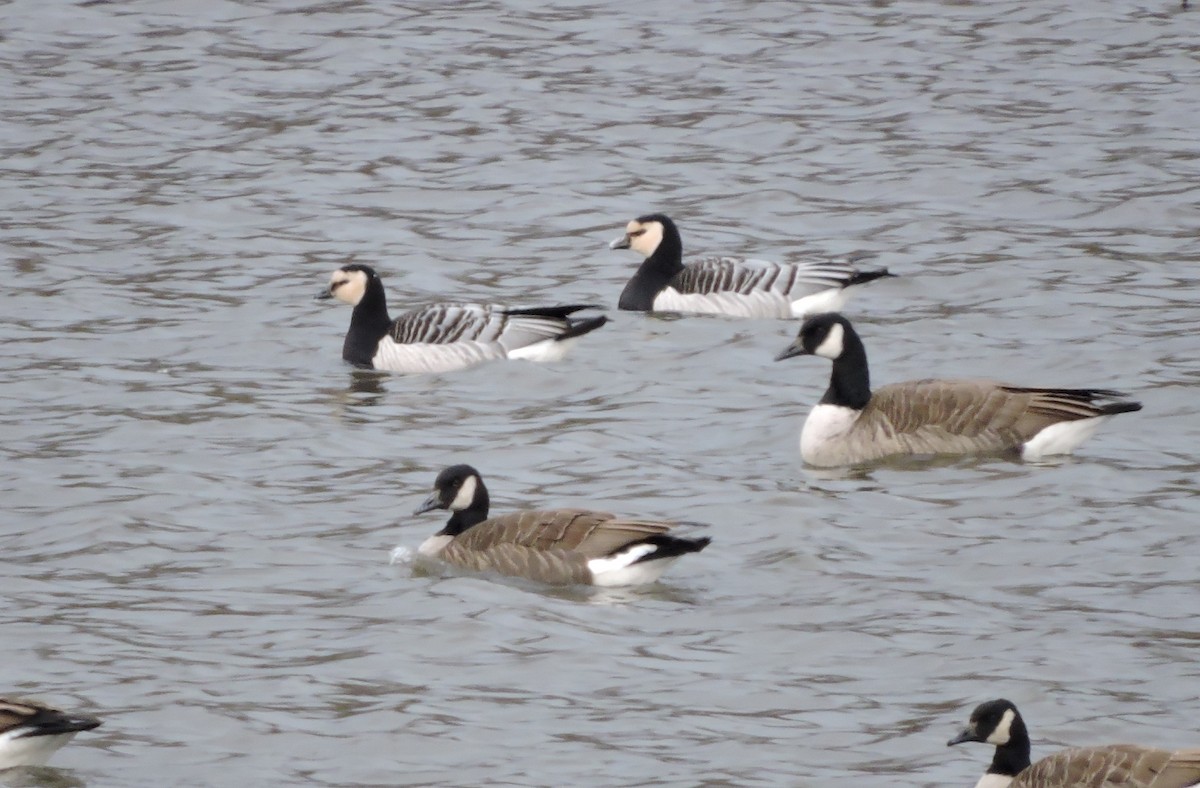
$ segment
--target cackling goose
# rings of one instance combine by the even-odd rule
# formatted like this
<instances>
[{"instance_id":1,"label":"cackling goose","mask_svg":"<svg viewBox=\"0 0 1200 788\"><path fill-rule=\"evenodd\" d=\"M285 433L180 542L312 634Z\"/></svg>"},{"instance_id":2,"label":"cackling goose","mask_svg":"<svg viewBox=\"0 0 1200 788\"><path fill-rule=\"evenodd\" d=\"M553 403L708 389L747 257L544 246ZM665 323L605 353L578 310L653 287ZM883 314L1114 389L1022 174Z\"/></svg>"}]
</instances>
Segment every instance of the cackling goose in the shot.
<instances>
[{"instance_id":1,"label":"cackling goose","mask_svg":"<svg viewBox=\"0 0 1200 788\"><path fill-rule=\"evenodd\" d=\"M572 313L596 306L577 305L516 309L501 306L464 303L437 303L414 309L393 320L389 317L383 283L371 267L353 264L334 270L328 287L317 295L317 299L335 298L354 307L343 347L343 358L357 367L409 373L432 373L462 369L488 360L513 359L552 361L561 359L579 337L604 325L607 317L571 318Z\"/></svg>"},{"instance_id":2,"label":"cackling goose","mask_svg":"<svg viewBox=\"0 0 1200 788\"><path fill-rule=\"evenodd\" d=\"M493 571L555 585L588 584L599 586L620 586L653 583L679 556L702 550L710 543L710 538L685 538L670 535L671 523L621 518L607 513L574 509L527 511L488 518L489 496L478 471L467 465L456 465L445 469L436 477L433 492L414 514L445 508L452 513L445 527L418 547L419 553L471 571Z\"/></svg>"},{"instance_id":3,"label":"cackling goose","mask_svg":"<svg viewBox=\"0 0 1200 788\"><path fill-rule=\"evenodd\" d=\"M752 318L791 318L840 309L846 301L848 288L890 275L887 270L861 271L845 262L787 264L729 257L710 257L683 264L680 235L673 221L663 214L650 214L628 222L625 234L610 244L613 249L634 249L646 258L620 296L619 309L635 311L668 311L715 314Z\"/></svg>"},{"instance_id":4,"label":"cackling goose","mask_svg":"<svg viewBox=\"0 0 1200 788\"><path fill-rule=\"evenodd\" d=\"M947 380L929 379L892 384L871 392L865 348L847 318L833 312L805 320L795 341L776 357L776 361L801 355L817 355L834 361L829 389L807 417L799 440L802 459L812 466L845 466L897 455L954 455L1018 450L1025 459L1070 453L1112 415L1141 410L1139 402L1115 399L1124 396L1119 392L1100 389L1022 388L981 380Z\"/></svg>"},{"instance_id":5,"label":"cackling goose","mask_svg":"<svg viewBox=\"0 0 1200 788\"><path fill-rule=\"evenodd\" d=\"M996 747L992 762L977 784L976 788L1142 788L1183 788L1200 785L1200 749L1170 751L1125 744L1068 749L1046 757L1030 766L1030 743L1025 725L1015 705L1003 698L981 704L971 714L968 726L957 736L948 742L948 747L964 742L990 743Z\"/></svg>"},{"instance_id":6,"label":"cackling goose","mask_svg":"<svg viewBox=\"0 0 1200 788\"><path fill-rule=\"evenodd\" d=\"M77 732L94 729L101 724L95 717L79 714L68 714L34 701L0 698L0 770L27 765L44 765L52 754L71 740Z\"/></svg>"}]
</instances>

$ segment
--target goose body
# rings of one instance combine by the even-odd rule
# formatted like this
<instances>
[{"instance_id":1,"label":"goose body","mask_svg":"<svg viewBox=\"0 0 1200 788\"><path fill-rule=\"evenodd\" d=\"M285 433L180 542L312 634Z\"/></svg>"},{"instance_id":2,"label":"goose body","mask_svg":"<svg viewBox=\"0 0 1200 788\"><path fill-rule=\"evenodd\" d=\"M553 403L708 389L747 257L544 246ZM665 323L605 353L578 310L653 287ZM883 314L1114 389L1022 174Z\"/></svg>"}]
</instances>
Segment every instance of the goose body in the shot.
<instances>
[{"instance_id":1,"label":"goose body","mask_svg":"<svg viewBox=\"0 0 1200 788\"><path fill-rule=\"evenodd\" d=\"M554 585L587 584L601 586L641 585L654 582L680 556L701 550L711 542L708 538L685 538L672 535L671 523L624 518L608 513L576 509L538 510L488 517L489 497L479 473L468 465L456 465L441 471L429 497L415 514L443 508L452 513L446 527L423 543L417 552L469 571L491 571Z\"/></svg>"},{"instance_id":2,"label":"goose body","mask_svg":"<svg viewBox=\"0 0 1200 788\"><path fill-rule=\"evenodd\" d=\"M328 288L316 296L320 299L334 298L355 307L343 346L343 359L358 367L409 373L429 373L453 371L491 360L514 359L553 361L563 358L579 337L605 324L606 317L576 318L570 316L591 306L574 305L521 309L474 303L438 303L416 308L392 320L388 313L383 284L373 269L362 265L347 265L333 272Z\"/></svg>"},{"instance_id":3,"label":"goose body","mask_svg":"<svg viewBox=\"0 0 1200 788\"><path fill-rule=\"evenodd\" d=\"M635 311L667 311L724 315L748 318L792 318L842 309L851 287L891 275L885 270L862 271L850 264L834 262L785 264L770 261L727 257L712 257L683 262L680 234L673 221L663 214L650 214L629 222L624 235L609 244L614 249L629 248L641 253L645 259L620 296L619 309Z\"/></svg>"},{"instance_id":4,"label":"goose body","mask_svg":"<svg viewBox=\"0 0 1200 788\"><path fill-rule=\"evenodd\" d=\"M888 385L872 391L864 346L848 320L836 313L814 316L803 323L798 338L775 359L814 354L833 360L830 387L806 419L800 438L801 457L808 465L826 467L853 465L901 455L959 455L1018 451L1025 460L1070 453L1112 415L1140 410L1140 403L1120 399L1120 392L1102 389L1066 389L1017 387L991 381L928 379Z\"/></svg>"},{"instance_id":5,"label":"goose body","mask_svg":"<svg viewBox=\"0 0 1200 788\"><path fill-rule=\"evenodd\" d=\"M1014 704L1004 698L980 704L972 713L967 727L947 744L951 746L964 742L981 742L996 745L993 760L988 769L976 784L976 788L1189 788L1200 784L1200 748L1174 751L1123 744L1067 749L1030 764L1030 743L1024 721Z\"/></svg>"},{"instance_id":6,"label":"goose body","mask_svg":"<svg viewBox=\"0 0 1200 788\"><path fill-rule=\"evenodd\" d=\"M43 704L28 700L0 699L0 770L20 766L45 764L52 754L71 740L79 732L93 729L102 724L95 717L78 714L68 714Z\"/></svg>"}]
</instances>

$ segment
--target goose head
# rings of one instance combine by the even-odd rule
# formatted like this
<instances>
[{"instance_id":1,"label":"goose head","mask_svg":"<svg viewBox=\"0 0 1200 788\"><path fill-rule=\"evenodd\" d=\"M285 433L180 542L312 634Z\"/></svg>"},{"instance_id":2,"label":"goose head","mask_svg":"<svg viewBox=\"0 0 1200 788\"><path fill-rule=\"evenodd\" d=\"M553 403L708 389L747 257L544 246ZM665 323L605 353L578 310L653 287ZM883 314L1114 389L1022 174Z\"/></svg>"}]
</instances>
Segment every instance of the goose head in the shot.
<instances>
[{"instance_id":1,"label":"goose head","mask_svg":"<svg viewBox=\"0 0 1200 788\"><path fill-rule=\"evenodd\" d=\"M663 214L649 214L630 221L627 225L625 234L611 242L610 249L631 249L648 258L656 252L668 234L678 238L678 232L672 220Z\"/></svg>"},{"instance_id":2,"label":"goose head","mask_svg":"<svg viewBox=\"0 0 1200 788\"><path fill-rule=\"evenodd\" d=\"M316 299L321 300L332 298L352 306L357 306L362 300L370 283L378 278L374 270L368 266L356 264L349 264L339 268L331 274L329 284L326 289L317 294Z\"/></svg>"},{"instance_id":3,"label":"goose head","mask_svg":"<svg viewBox=\"0 0 1200 788\"><path fill-rule=\"evenodd\" d=\"M806 355L820 356L835 361L842 357L847 348L849 336L857 337L849 321L839 313L826 313L811 317L804 322L796 339L774 359L778 361L797 356Z\"/></svg>"},{"instance_id":4,"label":"goose head","mask_svg":"<svg viewBox=\"0 0 1200 788\"><path fill-rule=\"evenodd\" d=\"M964 742L978 742L992 744L998 747L1004 747L1015 740L1028 739L1024 723L1014 704L1003 698L979 704L971 714L967 726L954 738L947 743L949 747Z\"/></svg>"},{"instance_id":5,"label":"goose head","mask_svg":"<svg viewBox=\"0 0 1200 788\"><path fill-rule=\"evenodd\" d=\"M433 490L425 501L413 514L420 514L438 509L447 510L456 513L476 508L482 503L485 513L488 503L486 489L478 472L470 465L458 464L447 468L440 472L435 481Z\"/></svg>"}]
</instances>

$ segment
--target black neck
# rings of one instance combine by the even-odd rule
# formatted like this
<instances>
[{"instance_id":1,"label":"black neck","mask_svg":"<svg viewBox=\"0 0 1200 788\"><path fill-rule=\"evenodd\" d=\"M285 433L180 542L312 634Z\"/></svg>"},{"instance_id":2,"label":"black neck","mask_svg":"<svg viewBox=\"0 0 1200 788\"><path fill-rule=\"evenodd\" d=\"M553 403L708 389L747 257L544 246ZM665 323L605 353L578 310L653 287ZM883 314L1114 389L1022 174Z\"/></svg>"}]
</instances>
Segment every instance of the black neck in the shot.
<instances>
[{"instance_id":1,"label":"black neck","mask_svg":"<svg viewBox=\"0 0 1200 788\"><path fill-rule=\"evenodd\" d=\"M987 771L989 773L1015 777L1022 771L1030 766L1030 745L1027 737L1023 736L1019 738L1013 738L1005 745L996 747L992 762Z\"/></svg>"},{"instance_id":2,"label":"black neck","mask_svg":"<svg viewBox=\"0 0 1200 788\"><path fill-rule=\"evenodd\" d=\"M861 410L867 405L871 397L869 374L865 349L857 334L847 327L844 332L842 353L833 363L830 385L820 402L824 404L831 404Z\"/></svg>"},{"instance_id":3,"label":"black neck","mask_svg":"<svg viewBox=\"0 0 1200 788\"><path fill-rule=\"evenodd\" d=\"M655 297L668 286L671 281L684 267L682 260L682 243L677 229L672 226L663 224L663 239L652 255L646 258L623 290L619 300L619 310L648 311L652 310Z\"/></svg>"},{"instance_id":4,"label":"black neck","mask_svg":"<svg viewBox=\"0 0 1200 788\"><path fill-rule=\"evenodd\" d=\"M391 327L391 321L388 313L384 289L381 280L372 276L368 281L363 297L353 310L350 327L345 339L343 349L343 359L357 366L370 368L379 340L388 334Z\"/></svg>"},{"instance_id":5,"label":"black neck","mask_svg":"<svg viewBox=\"0 0 1200 788\"><path fill-rule=\"evenodd\" d=\"M490 501L486 488L480 483L471 506L465 509L453 512L446 525L438 535L457 536L475 525L487 519Z\"/></svg>"}]
</instances>

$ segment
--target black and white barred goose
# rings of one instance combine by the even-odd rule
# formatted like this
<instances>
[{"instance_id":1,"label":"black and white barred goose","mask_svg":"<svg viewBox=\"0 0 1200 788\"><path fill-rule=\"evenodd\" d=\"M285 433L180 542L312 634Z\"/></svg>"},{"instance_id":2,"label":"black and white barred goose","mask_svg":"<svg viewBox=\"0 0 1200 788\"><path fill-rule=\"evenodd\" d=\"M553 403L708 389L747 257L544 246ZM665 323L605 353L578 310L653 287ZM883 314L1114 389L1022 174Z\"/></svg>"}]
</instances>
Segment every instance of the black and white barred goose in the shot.
<instances>
[{"instance_id":1,"label":"black and white barred goose","mask_svg":"<svg viewBox=\"0 0 1200 788\"><path fill-rule=\"evenodd\" d=\"M838 310L843 306L852 287L892 275L885 269L864 271L844 262L819 262L784 264L769 261L726 257L710 257L683 263L681 238L675 223L664 214L650 214L628 222L625 234L610 244L613 249L631 249L643 255L645 259L620 296L619 309L634 311L666 311L713 314L750 318L791 318Z\"/></svg>"},{"instance_id":2,"label":"black and white barred goose","mask_svg":"<svg viewBox=\"0 0 1200 788\"><path fill-rule=\"evenodd\" d=\"M518 309L497 305L468 303L438 303L417 307L393 320L389 317L383 285L375 271L366 265L350 264L333 271L328 287L316 296L320 299L334 298L354 307L342 350L343 359L358 367L407 373L435 373L461 369L487 361L505 359L553 361L563 358L578 338L602 326L608 319L603 316L580 318L571 317L575 312L596 307L585 304Z\"/></svg>"}]
</instances>

